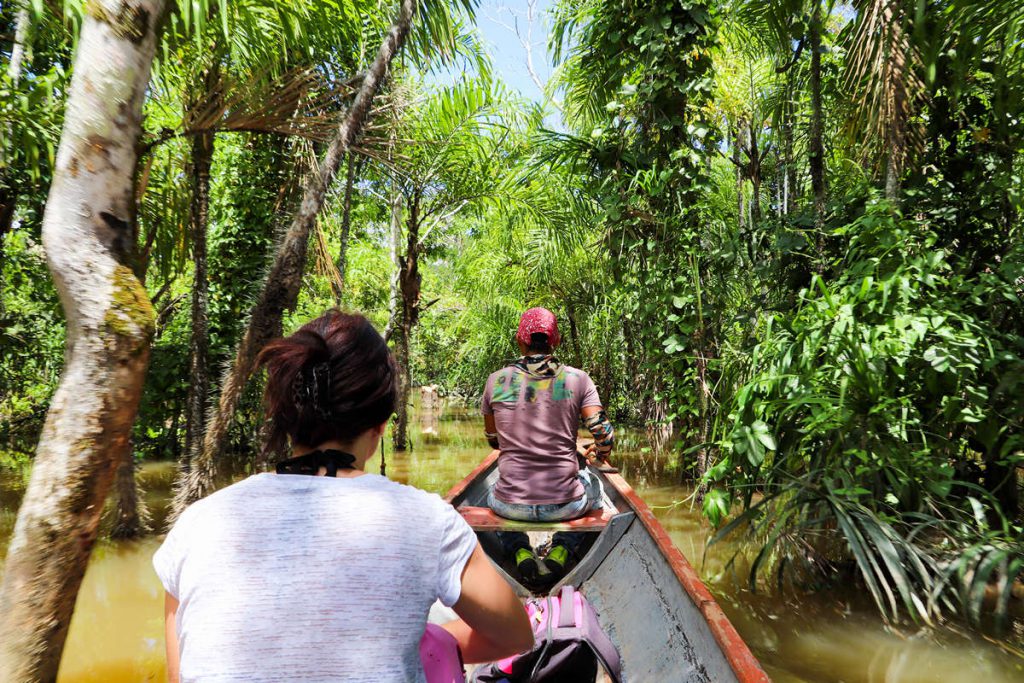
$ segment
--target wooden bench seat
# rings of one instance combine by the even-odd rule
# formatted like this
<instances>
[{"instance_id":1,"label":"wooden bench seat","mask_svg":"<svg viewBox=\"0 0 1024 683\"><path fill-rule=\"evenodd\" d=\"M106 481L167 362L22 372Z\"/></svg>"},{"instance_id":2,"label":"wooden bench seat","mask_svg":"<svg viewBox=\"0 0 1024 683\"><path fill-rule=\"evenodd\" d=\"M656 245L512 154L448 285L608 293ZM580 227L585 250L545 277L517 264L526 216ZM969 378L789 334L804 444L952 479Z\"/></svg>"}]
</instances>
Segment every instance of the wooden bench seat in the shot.
<instances>
[{"instance_id":1,"label":"wooden bench seat","mask_svg":"<svg viewBox=\"0 0 1024 683\"><path fill-rule=\"evenodd\" d=\"M457 509L471 527L476 531L598 531L605 527L614 515L614 511L603 509L592 511L579 518L562 522L526 522L506 519L496 515L490 508L464 505Z\"/></svg>"}]
</instances>

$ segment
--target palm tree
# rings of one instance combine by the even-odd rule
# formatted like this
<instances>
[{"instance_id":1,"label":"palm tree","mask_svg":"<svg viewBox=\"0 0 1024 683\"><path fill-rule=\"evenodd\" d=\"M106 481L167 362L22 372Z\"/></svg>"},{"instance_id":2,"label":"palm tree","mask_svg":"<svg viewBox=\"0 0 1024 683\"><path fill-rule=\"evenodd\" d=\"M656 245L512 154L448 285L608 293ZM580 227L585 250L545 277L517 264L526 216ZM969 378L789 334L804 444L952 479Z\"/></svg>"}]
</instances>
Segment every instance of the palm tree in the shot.
<instances>
[{"instance_id":1,"label":"palm tree","mask_svg":"<svg viewBox=\"0 0 1024 683\"><path fill-rule=\"evenodd\" d=\"M424 20L425 37L436 36L439 50L457 49L458 23L446 4L423 0L403 0L393 24L386 34L375 59L362 76L360 87L329 145L317 171L308 178L299 209L278 248L262 291L252 311L247 328L223 382L217 408L208 427L201 452L194 459L188 476L175 498L175 512L179 513L188 504L210 491L215 470L215 456L223 449L231 423L248 380L253 371L257 352L270 340L281 333L281 319L284 311L292 309L296 302L306 261L309 235L324 204L327 192L346 154L351 151L369 116L372 103L386 76L392 60L401 50L413 27L413 19L418 13ZM471 0L461 0L460 5L469 13L472 9ZM417 41L421 50L431 42Z\"/></svg>"},{"instance_id":2,"label":"palm tree","mask_svg":"<svg viewBox=\"0 0 1024 683\"><path fill-rule=\"evenodd\" d=\"M775 57L777 73L787 73L798 67L805 52L809 53L807 84L810 108L808 119L807 146L808 167L811 183L815 221L819 235L822 229L826 204L826 173L824 140L825 132L825 116L822 88L822 56L824 49L823 37L826 30L826 22L832 13L833 3L829 0L785 0L781 2L769 2L765 0L740 0L733 5L734 22L742 27L745 37ZM823 246L819 236L818 252L820 256ZM787 150L792 146L788 141L785 145Z\"/></svg>"},{"instance_id":3,"label":"palm tree","mask_svg":"<svg viewBox=\"0 0 1024 683\"><path fill-rule=\"evenodd\" d=\"M194 0L175 7L162 45L166 63L153 86L150 108L163 114L159 130L145 146L147 154L140 184L146 240L138 272L140 279L146 276L150 254L190 249L192 258L191 333L189 352L189 377L185 407L185 447L180 466L187 471L191 454L202 443L210 388L207 255L206 239L209 220L210 178L217 133L241 131L257 135L292 136L316 140L330 135L326 114L333 114L349 88L327 86L312 68L327 72L353 72L354 56L336 46L359 44L361 28L373 29L375 16L368 4L353 0L332 8L348 21L328 13L323 3L306 0L276 6L274 0L253 4L226 5L221 16L220 5ZM130 456L122 465L117 481L117 521L112 535L130 538L146 531L134 476L134 459ZM164 183L159 192L146 192L154 177L150 171L161 145L177 143L179 136L188 139L183 169L160 173L152 184ZM180 224L179 229L160 229L163 206L148 211L152 204L167 202L169 194L172 206L181 206L182 212L171 211L171 222ZM178 185L172 179L183 170L189 181ZM311 50L323 55L314 65L308 55ZM267 41L268 34L281 36L281 40ZM171 282L171 275L164 273L165 284ZM365 14L371 21L354 19Z\"/></svg>"},{"instance_id":4,"label":"palm tree","mask_svg":"<svg viewBox=\"0 0 1024 683\"><path fill-rule=\"evenodd\" d=\"M869 0L857 4L856 24L848 55L846 80L849 96L854 104L850 124L851 138L867 157L880 156L884 158L884 185L886 198L893 202L898 200L902 174L909 152L921 148L923 132L920 125L912 125L912 118L922 104L925 91L924 73L920 50L913 39L913 29L910 24L917 5L903 0Z\"/></svg>"},{"instance_id":5,"label":"palm tree","mask_svg":"<svg viewBox=\"0 0 1024 683\"><path fill-rule=\"evenodd\" d=\"M395 450L404 450L407 446L408 404L411 387L410 342L422 309L420 263L428 238L438 236L459 213L488 201L497 201L507 190L507 169L502 161L507 155L505 143L507 132L490 124L501 108L501 93L495 93L487 82L469 82L433 93L402 109L396 138L406 142L398 143L386 171L390 176L395 195L392 217L392 253L396 270L386 337L393 343L398 364L402 368L396 422L392 433ZM400 244L403 234L398 218L404 213L404 250Z\"/></svg>"}]
</instances>

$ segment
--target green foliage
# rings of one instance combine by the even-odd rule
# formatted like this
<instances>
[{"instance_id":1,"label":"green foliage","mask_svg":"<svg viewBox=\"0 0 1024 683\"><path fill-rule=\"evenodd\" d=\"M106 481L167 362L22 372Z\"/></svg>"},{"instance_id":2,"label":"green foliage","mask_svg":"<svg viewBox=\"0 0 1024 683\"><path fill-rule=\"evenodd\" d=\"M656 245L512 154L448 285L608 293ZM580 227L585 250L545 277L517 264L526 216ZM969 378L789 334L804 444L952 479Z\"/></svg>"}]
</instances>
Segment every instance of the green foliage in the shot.
<instances>
[{"instance_id":1,"label":"green foliage","mask_svg":"<svg viewBox=\"0 0 1024 683\"><path fill-rule=\"evenodd\" d=\"M726 444L755 475L771 477L776 465L791 475L805 468L834 472L833 490L857 490L872 498L894 497L911 507L927 493L948 491L953 471L948 463L970 444L1001 459L1020 449L1018 393L1024 370L1019 337L994 332L987 320L993 306L1017 302L1017 294L999 278L1012 278L1021 265L1015 258L1002 262L1003 273L971 281L952 273L947 256L925 226L893 216L888 206L875 204L858 220L833 232L837 237L852 236L841 275L832 284L815 275L793 315L769 317L764 321L763 342L753 347L752 375L737 391L728 404L733 424ZM762 473L766 450L775 454Z\"/></svg>"},{"instance_id":2,"label":"green foliage","mask_svg":"<svg viewBox=\"0 0 1024 683\"><path fill-rule=\"evenodd\" d=\"M23 452L32 449L42 424L46 409L62 369L65 328L55 289L48 275L41 245L25 231L16 231L6 238L0 280L2 284L4 324L0 329L0 443L11 450Z\"/></svg>"},{"instance_id":3,"label":"green foliage","mask_svg":"<svg viewBox=\"0 0 1024 683\"><path fill-rule=\"evenodd\" d=\"M678 433L676 472L697 479L702 510L721 537L743 533L756 541L750 578L754 586L818 588L833 580L860 582L886 618L933 621L954 610L976 624L986 621L985 600L1000 619L1023 566L1018 467L1024 457L1024 340L1022 220L1024 205L1024 14L1009 2L863 3L853 11L826 3L563 0L555 7L551 44L565 115L559 132L542 129L543 114L496 82L469 25L475 1L420 2L406 62L393 73L360 144L342 306L364 312L382 329L389 320L391 192L402 193L404 232L415 222L422 285L411 361L414 381L476 398L487 375L517 355L511 338L521 310L539 304L557 312L565 341L558 356L592 374L614 419ZM188 369L192 246L188 236L193 133L215 134L209 230L210 338L213 373L229 361L306 172L391 22L394 3L195 0L176 4L169 15L146 111L146 152L139 170L139 261L157 312L157 334L134 443L138 457L180 456ZM63 17L33 12L32 54L19 85L0 75L1 133L0 193L18 193L17 221L3 243L0 344L0 438L10 452L30 451L63 360L64 330L37 239L82 2L68 2ZM318 225L298 307L283 322L287 332L334 304L342 200L336 186ZM259 437L258 383L253 383L235 428L233 450L248 454ZM818 207L810 179L811 121L822 115L827 201ZM447 88L427 89L419 73L460 60L480 75ZM810 37L821 24L820 91L812 93ZM6 50L13 18L7 4L0 12L0 40Z\"/></svg>"},{"instance_id":4,"label":"green foliage","mask_svg":"<svg viewBox=\"0 0 1024 683\"><path fill-rule=\"evenodd\" d=\"M720 462L706 475L708 481L742 490L749 512L738 519L751 522L764 547L752 570L795 568L799 558L826 566L849 552L882 612L895 619L899 609L929 619L957 591L970 553L947 527L959 525L962 514L954 503L971 491L973 505L984 506L979 521L993 544L1021 550L1016 530L992 534L985 515L1014 517L1015 509L1001 511L996 495L1016 490L1015 468L1024 458L1021 426L1024 343L1017 330L993 326L993 315L1020 309L1019 278L1024 271L1019 248L1009 251L995 270L969 277L957 272L927 222L902 218L884 203L870 203L862 216L832 233L849 247L834 281L815 275L793 311L764 318L744 381L723 398L723 411L728 414L719 433ZM842 552L806 541L806 530L821 532L823 520L834 520L847 545ZM962 608L977 611L975 588L966 588ZM956 556L957 573L944 571L943 557ZM717 524L722 516L712 508L709 515ZM997 561L1016 561L1011 552ZM755 491L766 497L753 505Z\"/></svg>"}]
</instances>

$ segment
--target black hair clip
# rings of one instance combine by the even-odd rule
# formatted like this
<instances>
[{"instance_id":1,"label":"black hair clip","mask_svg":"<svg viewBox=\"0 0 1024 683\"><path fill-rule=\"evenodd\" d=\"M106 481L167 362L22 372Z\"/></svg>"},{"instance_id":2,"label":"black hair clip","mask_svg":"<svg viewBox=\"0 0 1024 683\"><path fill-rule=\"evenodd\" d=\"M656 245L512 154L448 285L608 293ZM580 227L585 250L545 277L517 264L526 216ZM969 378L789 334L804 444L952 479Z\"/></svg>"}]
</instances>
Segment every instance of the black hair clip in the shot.
<instances>
[{"instance_id":1,"label":"black hair clip","mask_svg":"<svg viewBox=\"0 0 1024 683\"><path fill-rule=\"evenodd\" d=\"M330 366L329 362L323 362L313 366L309 373L304 369L296 375L293 386L293 398L296 408L311 407L321 419L328 420L331 415L330 399L331 389Z\"/></svg>"},{"instance_id":2,"label":"black hair clip","mask_svg":"<svg viewBox=\"0 0 1024 683\"><path fill-rule=\"evenodd\" d=\"M330 372L330 366L328 362L323 362L313 367L312 372L312 405L314 409L321 418L325 420L329 419L331 411L330 406L331 383Z\"/></svg>"}]
</instances>

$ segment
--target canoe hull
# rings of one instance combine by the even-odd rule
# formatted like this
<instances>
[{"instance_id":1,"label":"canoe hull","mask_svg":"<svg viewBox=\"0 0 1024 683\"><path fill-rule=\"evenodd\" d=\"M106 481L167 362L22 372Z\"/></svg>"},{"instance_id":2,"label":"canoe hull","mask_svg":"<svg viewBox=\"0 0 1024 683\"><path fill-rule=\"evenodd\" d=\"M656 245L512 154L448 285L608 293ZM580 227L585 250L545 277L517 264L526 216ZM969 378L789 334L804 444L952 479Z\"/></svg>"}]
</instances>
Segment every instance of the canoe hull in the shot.
<instances>
[{"instance_id":1,"label":"canoe hull","mask_svg":"<svg viewBox=\"0 0 1024 683\"><path fill-rule=\"evenodd\" d=\"M698 576L641 499L619 474L590 468L603 484L606 523L599 529L590 529L586 555L568 575L545 592L556 593L562 585L571 584L583 592L599 613L602 626L619 649L623 664L623 680L633 682L660 681L686 683L766 683L769 679ZM487 491L497 478L497 450L449 493L447 499L458 508L485 507ZM500 554L491 527L476 525L481 542L494 563L524 598L533 592L516 580L514 571Z\"/></svg>"}]
</instances>

